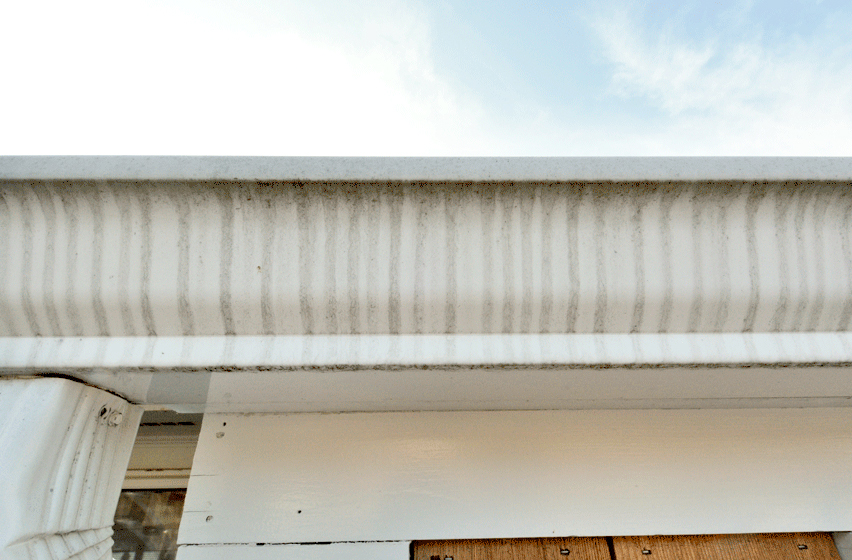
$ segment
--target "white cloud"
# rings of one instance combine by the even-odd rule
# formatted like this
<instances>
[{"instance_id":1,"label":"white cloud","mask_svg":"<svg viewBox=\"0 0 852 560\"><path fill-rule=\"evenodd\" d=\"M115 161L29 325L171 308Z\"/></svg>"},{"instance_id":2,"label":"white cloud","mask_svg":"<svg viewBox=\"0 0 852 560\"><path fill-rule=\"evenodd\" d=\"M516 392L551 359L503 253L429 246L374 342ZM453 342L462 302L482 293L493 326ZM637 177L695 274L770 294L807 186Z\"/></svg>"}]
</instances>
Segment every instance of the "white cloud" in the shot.
<instances>
[{"instance_id":1,"label":"white cloud","mask_svg":"<svg viewBox=\"0 0 852 560\"><path fill-rule=\"evenodd\" d=\"M288 3L212 2L193 5L187 0L182 3L47 2L15 3L1 14L11 26L0 42L0 50L17 54L4 72L8 79L2 93L4 110L0 119L0 153L150 153L288 155L394 155L463 153L489 145L489 136L481 134L483 113L476 104L463 99L436 74L431 57L428 17L417 5L393 0L369 3Z\"/></svg>"},{"instance_id":2,"label":"white cloud","mask_svg":"<svg viewBox=\"0 0 852 560\"><path fill-rule=\"evenodd\" d=\"M808 38L788 37L786 41L773 43L763 39L759 28L734 39L729 32L698 43L668 28L655 35L641 27L635 14L623 10L597 20L594 26L605 48L605 53L612 64L612 92L623 97L645 101L658 109L663 115L652 122L643 138L641 131L632 133L633 152L659 152L664 154L753 155L852 155L852 41L847 34L837 34L829 20Z\"/></svg>"},{"instance_id":3,"label":"white cloud","mask_svg":"<svg viewBox=\"0 0 852 560\"><path fill-rule=\"evenodd\" d=\"M815 31L809 38L770 43L757 33L734 40L730 34L696 42L670 25L652 36L629 11L598 18L594 25L612 72L609 93L586 89L587 99L564 99L552 107L510 94L502 106L486 105L484 92L446 79L435 65L430 7L421 0L368 0L359 3L334 0L128 0L124 2L37 0L0 5L4 87L0 89L0 154L407 155L852 155L852 43L842 21ZM589 101L618 95L625 101L610 112ZM541 87L518 74L518 93ZM728 17L733 27L748 21L746 8ZM587 75L571 76L572 81L593 83ZM568 55L591 59L591 52L576 51Z\"/></svg>"}]
</instances>

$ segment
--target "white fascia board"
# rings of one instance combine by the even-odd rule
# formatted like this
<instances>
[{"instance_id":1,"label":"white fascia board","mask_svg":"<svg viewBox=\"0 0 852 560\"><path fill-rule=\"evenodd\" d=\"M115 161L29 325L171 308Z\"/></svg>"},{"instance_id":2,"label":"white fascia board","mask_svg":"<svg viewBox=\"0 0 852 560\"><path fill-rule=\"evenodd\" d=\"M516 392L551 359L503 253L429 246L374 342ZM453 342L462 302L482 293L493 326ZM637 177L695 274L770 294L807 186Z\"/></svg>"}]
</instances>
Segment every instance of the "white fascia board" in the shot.
<instances>
[{"instance_id":1,"label":"white fascia board","mask_svg":"<svg viewBox=\"0 0 852 560\"><path fill-rule=\"evenodd\" d=\"M852 488L849 471L852 466L852 412L848 409L770 409L752 410L539 411L535 412L437 412L369 414L206 415L199 438L178 543L200 545L267 543L402 541L415 539L500 538L515 537L842 531L852 528L848 497Z\"/></svg>"},{"instance_id":2,"label":"white fascia board","mask_svg":"<svg viewBox=\"0 0 852 560\"><path fill-rule=\"evenodd\" d=\"M0 156L0 180L118 180L141 181L172 180L213 181L513 181L775 181L800 180L845 181L852 179L852 158L788 157L553 157L392 158L372 157L227 157L165 156Z\"/></svg>"}]
</instances>

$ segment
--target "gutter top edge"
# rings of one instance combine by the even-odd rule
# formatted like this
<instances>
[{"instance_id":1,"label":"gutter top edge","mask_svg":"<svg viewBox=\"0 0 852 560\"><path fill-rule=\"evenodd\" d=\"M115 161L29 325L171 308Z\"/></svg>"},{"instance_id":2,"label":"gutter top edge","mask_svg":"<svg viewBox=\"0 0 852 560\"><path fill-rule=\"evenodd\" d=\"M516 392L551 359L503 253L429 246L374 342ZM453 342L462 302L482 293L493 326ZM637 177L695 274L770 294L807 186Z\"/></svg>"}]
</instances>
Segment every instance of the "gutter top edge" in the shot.
<instances>
[{"instance_id":1,"label":"gutter top edge","mask_svg":"<svg viewBox=\"0 0 852 560\"><path fill-rule=\"evenodd\" d=\"M592 181L807 181L852 181L852 157L234 157L204 156L0 156L0 180L90 180L171 181L403 181L458 182L521 181L551 182Z\"/></svg>"}]
</instances>

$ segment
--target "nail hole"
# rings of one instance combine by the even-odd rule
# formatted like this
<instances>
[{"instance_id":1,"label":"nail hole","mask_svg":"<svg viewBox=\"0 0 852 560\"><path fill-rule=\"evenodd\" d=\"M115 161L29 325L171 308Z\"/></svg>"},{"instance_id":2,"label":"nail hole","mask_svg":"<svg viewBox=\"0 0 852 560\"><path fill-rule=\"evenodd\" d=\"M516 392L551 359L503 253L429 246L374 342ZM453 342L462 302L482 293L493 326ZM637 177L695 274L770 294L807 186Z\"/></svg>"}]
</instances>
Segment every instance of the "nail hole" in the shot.
<instances>
[{"instance_id":1,"label":"nail hole","mask_svg":"<svg viewBox=\"0 0 852 560\"><path fill-rule=\"evenodd\" d=\"M209 522L214 518L212 517L214 516L210 515L206 517L206 521Z\"/></svg>"},{"instance_id":2,"label":"nail hole","mask_svg":"<svg viewBox=\"0 0 852 560\"><path fill-rule=\"evenodd\" d=\"M436 555L432 555L430 559L431 560L441 560L440 556Z\"/></svg>"},{"instance_id":3,"label":"nail hole","mask_svg":"<svg viewBox=\"0 0 852 560\"><path fill-rule=\"evenodd\" d=\"M298 510L297 513L300 514L302 513L302 510Z\"/></svg>"},{"instance_id":4,"label":"nail hole","mask_svg":"<svg viewBox=\"0 0 852 560\"><path fill-rule=\"evenodd\" d=\"M643 549L642 552L643 555L650 555L651 553L651 551L647 549Z\"/></svg>"},{"instance_id":5,"label":"nail hole","mask_svg":"<svg viewBox=\"0 0 852 560\"><path fill-rule=\"evenodd\" d=\"M222 438L224 436L224 432L217 432L216 435L217 438Z\"/></svg>"},{"instance_id":6,"label":"nail hole","mask_svg":"<svg viewBox=\"0 0 852 560\"><path fill-rule=\"evenodd\" d=\"M567 556L570 554L570 550L568 549L560 549L560 554L566 556Z\"/></svg>"},{"instance_id":7,"label":"nail hole","mask_svg":"<svg viewBox=\"0 0 852 560\"><path fill-rule=\"evenodd\" d=\"M106 407L102 407L99 412L99 417L104 417L107 413L107 409Z\"/></svg>"},{"instance_id":8,"label":"nail hole","mask_svg":"<svg viewBox=\"0 0 852 560\"><path fill-rule=\"evenodd\" d=\"M796 547L800 550L804 550L808 549L808 546L804 544L800 544Z\"/></svg>"},{"instance_id":9,"label":"nail hole","mask_svg":"<svg viewBox=\"0 0 852 560\"><path fill-rule=\"evenodd\" d=\"M227 422L223 422L223 426L226 426L227 424Z\"/></svg>"}]
</instances>

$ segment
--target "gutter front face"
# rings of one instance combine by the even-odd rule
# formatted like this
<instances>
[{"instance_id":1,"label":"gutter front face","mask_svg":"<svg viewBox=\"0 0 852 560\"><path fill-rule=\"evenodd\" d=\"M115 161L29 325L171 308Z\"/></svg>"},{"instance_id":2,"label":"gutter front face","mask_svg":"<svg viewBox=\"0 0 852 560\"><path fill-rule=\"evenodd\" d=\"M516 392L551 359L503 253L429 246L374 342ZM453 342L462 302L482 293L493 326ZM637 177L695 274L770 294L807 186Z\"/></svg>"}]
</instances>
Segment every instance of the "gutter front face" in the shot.
<instances>
[{"instance_id":1,"label":"gutter front face","mask_svg":"<svg viewBox=\"0 0 852 560\"><path fill-rule=\"evenodd\" d=\"M532 432L556 433L581 408L603 438L620 423L654 426L656 415L694 427L697 410L669 414L647 409L710 409L707 423L731 421L755 428L753 443L760 446L759 425L812 422L819 434L812 453L840 468L852 465L847 454L830 449L829 441L845 441L846 408L852 399L852 160L844 158L0 158L0 373L10 376L70 375L150 407L166 406L189 413L481 411L483 426L477 435L490 441L501 437L491 428L509 417L528 424ZM391 489L376 479L372 502L377 524L412 508L450 508L458 496L490 509L489 492L465 492L460 478L465 471L447 448L466 441L449 412L418 413L427 418L418 437L450 429L434 446L418 444L408 459L377 452L389 465L386 479L405 482L392 504L376 497ZM787 466L820 476L823 486L799 489L769 509L776 528L804 525L795 530L848 530L847 517L841 513L846 484L832 473L815 472L815 458ZM342 532L330 539L313 530L323 526L314 516L294 519L297 541L446 538L459 523L438 520L431 535ZM411 464L438 464L427 501L412 498L410 480L397 479ZM586 526L556 507L542 512L576 535L614 519L611 505L597 510ZM257 446L237 453L257 458L243 468L263 474L246 496L260 497L264 477L274 477L276 463L263 462L269 443L258 437ZM657 513L645 519L663 528L666 519L685 519L679 505L690 499L687 485L655 505ZM553 495L568 499L584 473L547 459L547 445L534 448L546 466L540 480L566 472L572 483ZM194 477L187 502L231 504L227 489ZM517 525L516 535L494 535L498 525L469 525L471 536L544 536L545 524ZM217 430L204 419L210 442L202 434L198 457L224 462ZM305 470L321 472L324 449L302 442ZM619 458L610 482L633 481L638 501L643 484ZM588 462L608 464L633 445L602 447ZM343 423L326 426L320 416L299 428L332 438ZM313 495L312 510L338 524L328 495ZM181 533L184 544L224 544L205 540L206 514L197 529ZM711 493L701 494L701 510L712 517L726 509ZM717 459L701 454L695 468L715 465L706 475L727 472ZM746 469L765 460L744 451L730 460ZM421 421L419 416L377 415L389 424ZM722 476L720 495L730 497L740 482ZM725 447L738 448L735 430L719 429ZM518 410L561 410L558 421ZM395 450L407 440L406 431L387 435ZM655 429L634 441L656 449ZM521 471L494 470L504 486ZM262 542L247 529L235 544ZM270 502L256 515L268 516L281 502ZM603 417L631 408L614 425ZM338 471L317 482L323 488L337 480ZM227 514L255 519L238 505ZM778 449L789 449L782 430ZM511 466L511 456L493 456Z\"/></svg>"}]
</instances>

